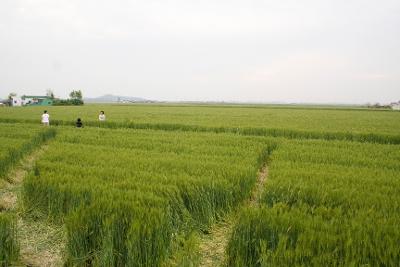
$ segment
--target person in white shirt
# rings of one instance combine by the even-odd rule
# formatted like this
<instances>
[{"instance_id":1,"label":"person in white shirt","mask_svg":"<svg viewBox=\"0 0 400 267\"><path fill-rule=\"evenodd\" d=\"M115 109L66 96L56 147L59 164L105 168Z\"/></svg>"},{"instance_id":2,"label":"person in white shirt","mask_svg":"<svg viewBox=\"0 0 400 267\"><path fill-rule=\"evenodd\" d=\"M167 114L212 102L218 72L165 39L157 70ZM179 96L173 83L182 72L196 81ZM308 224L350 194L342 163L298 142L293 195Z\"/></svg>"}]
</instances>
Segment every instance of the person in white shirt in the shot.
<instances>
[{"instance_id":1,"label":"person in white shirt","mask_svg":"<svg viewBox=\"0 0 400 267\"><path fill-rule=\"evenodd\" d=\"M44 126L49 126L49 119L50 115L46 112L48 111L46 109L42 115L42 117L41 121Z\"/></svg>"},{"instance_id":2,"label":"person in white shirt","mask_svg":"<svg viewBox=\"0 0 400 267\"><path fill-rule=\"evenodd\" d=\"M105 117L104 111L100 111L99 118L98 116L100 122L101 121L105 121L106 119L106 115Z\"/></svg>"}]
</instances>

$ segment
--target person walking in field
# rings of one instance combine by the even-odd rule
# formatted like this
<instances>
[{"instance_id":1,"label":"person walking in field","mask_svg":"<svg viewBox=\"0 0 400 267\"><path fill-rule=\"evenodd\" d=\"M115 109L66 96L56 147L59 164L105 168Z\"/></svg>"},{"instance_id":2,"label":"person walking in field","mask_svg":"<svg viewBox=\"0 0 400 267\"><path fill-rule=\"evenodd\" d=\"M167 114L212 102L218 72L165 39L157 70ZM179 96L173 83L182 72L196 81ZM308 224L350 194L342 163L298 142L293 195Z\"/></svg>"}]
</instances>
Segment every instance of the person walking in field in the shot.
<instances>
[{"instance_id":1,"label":"person walking in field","mask_svg":"<svg viewBox=\"0 0 400 267\"><path fill-rule=\"evenodd\" d=\"M104 111L100 111L99 118L98 116L100 122L101 121L105 121L106 119L106 115L105 117Z\"/></svg>"},{"instance_id":2,"label":"person walking in field","mask_svg":"<svg viewBox=\"0 0 400 267\"><path fill-rule=\"evenodd\" d=\"M81 119L79 117L76 122L76 127L79 128L83 128L83 123Z\"/></svg>"},{"instance_id":3,"label":"person walking in field","mask_svg":"<svg viewBox=\"0 0 400 267\"><path fill-rule=\"evenodd\" d=\"M49 118L50 116L47 112L47 110L44 110L44 114L43 112L41 119L42 117L41 121L44 126L49 126Z\"/></svg>"}]
</instances>

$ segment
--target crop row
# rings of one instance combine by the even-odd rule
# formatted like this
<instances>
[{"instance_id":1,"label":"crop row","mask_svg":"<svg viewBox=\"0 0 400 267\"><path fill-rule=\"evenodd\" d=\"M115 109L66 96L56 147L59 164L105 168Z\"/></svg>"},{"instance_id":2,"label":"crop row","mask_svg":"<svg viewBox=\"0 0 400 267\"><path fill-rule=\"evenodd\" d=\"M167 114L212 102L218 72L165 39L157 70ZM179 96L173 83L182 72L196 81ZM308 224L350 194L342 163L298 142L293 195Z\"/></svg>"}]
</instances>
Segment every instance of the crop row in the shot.
<instances>
[{"instance_id":1,"label":"crop row","mask_svg":"<svg viewBox=\"0 0 400 267\"><path fill-rule=\"evenodd\" d=\"M43 129L37 126L27 127L21 124L0 124L0 178L4 178L9 170L19 162L22 157L33 150L43 142L50 138L54 137L55 133L55 129ZM8 266L18 258L19 250L17 239L16 219L14 215L6 210L0 203L0 266Z\"/></svg>"},{"instance_id":2,"label":"crop row","mask_svg":"<svg viewBox=\"0 0 400 267\"><path fill-rule=\"evenodd\" d=\"M223 127L183 124L161 123L143 123L126 121L122 122L111 122L101 123L94 120L83 123L87 126L116 129L122 128L137 129L148 129L153 130L176 131L202 132L223 133L231 133L248 136L257 136L280 137L291 139L312 139L335 140L340 140L367 143L392 144L400 144L400 134L372 133L360 133L337 131L325 131L299 130L280 128L254 127ZM25 119L10 119L0 118L0 122L7 123L28 123L30 124L37 123L37 120ZM75 120L68 121L62 120L52 120L51 124L57 126L75 126Z\"/></svg>"},{"instance_id":3,"label":"crop row","mask_svg":"<svg viewBox=\"0 0 400 267\"><path fill-rule=\"evenodd\" d=\"M42 129L41 127L29 125L29 127L22 124L18 124L0 123L0 129L1 127L0 136L0 178L4 177L10 168L16 164L24 155L30 152L37 147L42 143L47 140L55 136L56 130L54 129Z\"/></svg>"},{"instance_id":4,"label":"crop row","mask_svg":"<svg viewBox=\"0 0 400 267\"><path fill-rule=\"evenodd\" d=\"M36 164L34 173L24 181L24 200L28 208L38 209L53 218L62 218L66 224L68 240L66 265L79 266L159 266L171 253L171 245L177 235L183 232L207 228L219 216L228 211L244 198L248 197L255 182L257 171L273 148L275 144L261 137L248 137L226 134L177 132L142 130L89 128L75 129L60 127L59 133L46 153Z\"/></svg>"},{"instance_id":5,"label":"crop row","mask_svg":"<svg viewBox=\"0 0 400 267\"><path fill-rule=\"evenodd\" d=\"M323 108L317 109L308 107L273 107L268 105L262 106L258 105L248 106L236 105L232 106L224 105L161 105L113 105L100 104L96 105L86 105L78 107L46 107L51 116L51 120L57 120L73 122L79 117L85 122L96 121L100 110L104 110L108 121L122 123L127 122L141 124L152 124L192 125L216 128L220 127L227 128L266 128L280 130L284 129L296 131L327 132L349 132L359 134L366 134L370 133L377 134L398 135L400 131L399 121L400 117L400 112L392 111L383 111L352 109L331 109ZM10 108L0 109L0 118L6 119L33 120L39 123L44 107L26 107L22 108Z\"/></svg>"},{"instance_id":6,"label":"crop row","mask_svg":"<svg viewBox=\"0 0 400 267\"><path fill-rule=\"evenodd\" d=\"M19 247L17 241L17 234L16 219L14 215L7 213L0 213L0 266L4 267L10 266L11 262L17 260L19 255Z\"/></svg>"},{"instance_id":7,"label":"crop row","mask_svg":"<svg viewBox=\"0 0 400 267\"><path fill-rule=\"evenodd\" d=\"M282 141L271 157L270 173L259 208L250 208L243 210L234 229L228 248L229 265L234 266L398 266L400 262L400 231L398 227L400 220L400 147L396 145L365 144L333 141Z\"/></svg>"}]
</instances>

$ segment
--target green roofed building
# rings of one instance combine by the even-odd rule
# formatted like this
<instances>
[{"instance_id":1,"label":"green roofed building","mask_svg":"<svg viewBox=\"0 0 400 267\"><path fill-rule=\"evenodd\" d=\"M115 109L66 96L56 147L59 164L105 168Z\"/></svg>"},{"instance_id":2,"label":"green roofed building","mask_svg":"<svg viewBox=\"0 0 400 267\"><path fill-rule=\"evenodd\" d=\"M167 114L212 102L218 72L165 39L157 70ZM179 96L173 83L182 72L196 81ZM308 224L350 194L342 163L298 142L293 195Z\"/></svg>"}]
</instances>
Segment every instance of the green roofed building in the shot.
<instances>
[{"instance_id":1,"label":"green roofed building","mask_svg":"<svg viewBox=\"0 0 400 267\"><path fill-rule=\"evenodd\" d=\"M53 99L47 96L27 96L25 95L21 97L22 101L22 105L32 105L45 106L49 106L53 105Z\"/></svg>"}]
</instances>

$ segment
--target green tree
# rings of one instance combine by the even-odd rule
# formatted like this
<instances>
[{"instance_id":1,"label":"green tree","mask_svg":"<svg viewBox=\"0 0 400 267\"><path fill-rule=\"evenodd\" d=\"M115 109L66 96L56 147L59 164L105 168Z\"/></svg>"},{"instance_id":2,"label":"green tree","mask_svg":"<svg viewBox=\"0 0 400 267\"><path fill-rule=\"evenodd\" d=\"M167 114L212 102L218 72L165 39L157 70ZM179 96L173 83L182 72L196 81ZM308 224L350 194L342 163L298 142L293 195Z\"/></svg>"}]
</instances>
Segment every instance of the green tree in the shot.
<instances>
[{"instance_id":1,"label":"green tree","mask_svg":"<svg viewBox=\"0 0 400 267\"><path fill-rule=\"evenodd\" d=\"M70 98L79 100L83 100L81 99L83 98L81 90L74 90L69 94Z\"/></svg>"},{"instance_id":2,"label":"green tree","mask_svg":"<svg viewBox=\"0 0 400 267\"><path fill-rule=\"evenodd\" d=\"M17 96L17 94L13 92L11 92L10 94L9 92L8 99L8 100L12 100L12 98Z\"/></svg>"},{"instance_id":3,"label":"green tree","mask_svg":"<svg viewBox=\"0 0 400 267\"><path fill-rule=\"evenodd\" d=\"M66 103L68 104L77 105L84 105L83 98L81 90L74 90L69 94L70 98Z\"/></svg>"},{"instance_id":4,"label":"green tree","mask_svg":"<svg viewBox=\"0 0 400 267\"><path fill-rule=\"evenodd\" d=\"M54 99L55 98L53 90L49 89L47 89L46 92L46 96L52 99Z\"/></svg>"}]
</instances>

